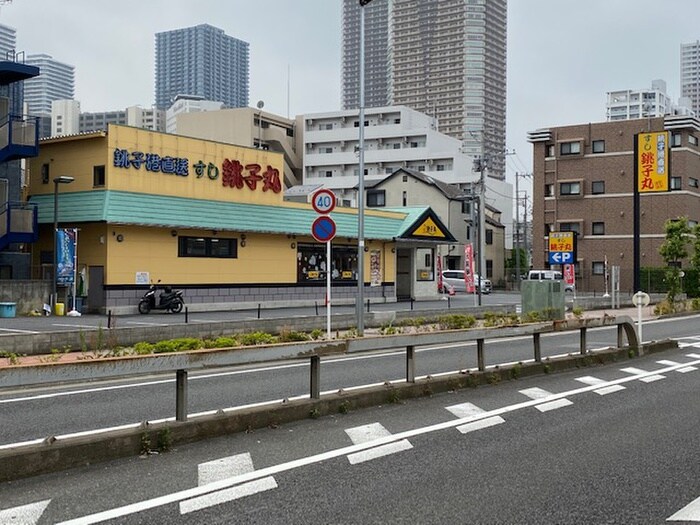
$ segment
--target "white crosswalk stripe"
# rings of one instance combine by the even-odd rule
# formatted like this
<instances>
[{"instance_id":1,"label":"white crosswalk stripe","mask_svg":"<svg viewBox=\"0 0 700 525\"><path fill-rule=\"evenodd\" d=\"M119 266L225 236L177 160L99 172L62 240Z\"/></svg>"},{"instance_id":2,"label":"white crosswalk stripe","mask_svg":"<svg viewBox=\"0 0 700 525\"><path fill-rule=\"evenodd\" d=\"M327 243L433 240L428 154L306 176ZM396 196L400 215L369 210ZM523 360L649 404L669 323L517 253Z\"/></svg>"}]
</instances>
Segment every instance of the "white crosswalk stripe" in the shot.
<instances>
[{"instance_id":1,"label":"white crosswalk stripe","mask_svg":"<svg viewBox=\"0 0 700 525\"><path fill-rule=\"evenodd\" d=\"M562 398L536 405L535 408L541 412L546 412L574 404L566 398ZM554 395L552 393L540 388L535 387L518 391L524 395L534 400L545 399Z\"/></svg>"},{"instance_id":2,"label":"white crosswalk stripe","mask_svg":"<svg viewBox=\"0 0 700 525\"><path fill-rule=\"evenodd\" d=\"M460 404L446 407L444 407L459 419L475 416L485 412L484 410L471 403L464 403Z\"/></svg>"},{"instance_id":3,"label":"white crosswalk stripe","mask_svg":"<svg viewBox=\"0 0 700 525\"><path fill-rule=\"evenodd\" d=\"M0 523L10 525L34 525L38 522L46 508L51 501L51 499L41 501L4 510L0 510Z\"/></svg>"},{"instance_id":4,"label":"white crosswalk stripe","mask_svg":"<svg viewBox=\"0 0 700 525\"><path fill-rule=\"evenodd\" d=\"M700 498L698 498L668 518L666 521L677 521L700 522Z\"/></svg>"},{"instance_id":5,"label":"white crosswalk stripe","mask_svg":"<svg viewBox=\"0 0 700 525\"><path fill-rule=\"evenodd\" d=\"M593 391L599 395L607 395L607 394L625 390L625 387L621 385L609 385ZM590 376L584 376L577 378L575 380L591 386L607 384L608 383L604 380Z\"/></svg>"},{"instance_id":6,"label":"white crosswalk stripe","mask_svg":"<svg viewBox=\"0 0 700 525\"><path fill-rule=\"evenodd\" d=\"M638 375L643 376L639 380L646 383L653 382L658 380L665 379L665 376L659 374L645 375L650 373L649 372L638 368L630 367L621 369L621 371L634 375Z\"/></svg>"},{"instance_id":7,"label":"white crosswalk stripe","mask_svg":"<svg viewBox=\"0 0 700 525\"><path fill-rule=\"evenodd\" d=\"M356 464L413 448L412 444L408 440L404 439L396 442L386 444L348 455L348 459L351 464ZM361 444L368 443L374 440L391 436L391 433L379 423L371 424L345 429L346 433L354 444Z\"/></svg>"},{"instance_id":8,"label":"white crosswalk stripe","mask_svg":"<svg viewBox=\"0 0 700 525\"><path fill-rule=\"evenodd\" d=\"M277 488L277 484L273 476L269 476L263 478L225 489L182 501L179 506L181 514L185 514L238 499L272 489Z\"/></svg>"},{"instance_id":9,"label":"white crosswalk stripe","mask_svg":"<svg viewBox=\"0 0 700 525\"><path fill-rule=\"evenodd\" d=\"M552 393L540 388L536 387L522 390L518 392L534 400L543 399L549 397L554 394Z\"/></svg>"}]
</instances>

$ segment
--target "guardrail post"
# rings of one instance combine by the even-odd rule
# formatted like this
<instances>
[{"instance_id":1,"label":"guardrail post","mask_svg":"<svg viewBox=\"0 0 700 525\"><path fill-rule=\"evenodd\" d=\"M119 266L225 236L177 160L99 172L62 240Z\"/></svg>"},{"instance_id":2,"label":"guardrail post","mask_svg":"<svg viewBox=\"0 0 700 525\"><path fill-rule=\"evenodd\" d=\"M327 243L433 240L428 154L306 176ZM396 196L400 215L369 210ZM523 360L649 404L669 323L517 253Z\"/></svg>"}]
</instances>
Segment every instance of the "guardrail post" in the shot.
<instances>
[{"instance_id":1,"label":"guardrail post","mask_svg":"<svg viewBox=\"0 0 700 525\"><path fill-rule=\"evenodd\" d=\"M188 374L187 370L176 370L176 421L187 421L187 378Z\"/></svg>"},{"instance_id":2,"label":"guardrail post","mask_svg":"<svg viewBox=\"0 0 700 525\"><path fill-rule=\"evenodd\" d=\"M580 328L580 354L585 356L586 352L586 329L587 328L584 327Z\"/></svg>"},{"instance_id":3,"label":"guardrail post","mask_svg":"<svg viewBox=\"0 0 700 525\"><path fill-rule=\"evenodd\" d=\"M485 341L482 337L482 339L477 339L477 353L478 371L485 371L485 364L484 353Z\"/></svg>"},{"instance_id":4,"label":"guardrail post","mask_svg":"<svg viewBox=\"0 0 700 525\"><path fill-rule=\"evenodd\" d=\"M535 362L541 362L541 355L540 334L538 333L534 333L533 335L534 357Z\"/></svg>"},{"instance_id":5,"label":"guardrail post","mask_svg":"<svg viewBox=\"0 0 700 525\"><path fill-rule=\"evenodd\" d=\"M313 399L320 399L320 356L311 356L310 361L310 397Z\"/></svg>"},{"instance_id":6,"label":"guardrail post","mask_svg":"<svg viewBox=\"0 0 700 525\"><path fill-rule=\"evenodd\" d=\"M188 324L188 307L185 307L185 323Z\"/></svg>"},{"instance_id":7,"label":"guardrail post","mask_svg":"<svg viewBox=\"0 0 700 525\"><path fill-rule=\"evenodd\" d=\"M415 383L415 347L412 345L406 347L406 383Z\"/></svg>"},{"instance_id":8,"label":"guardrail post","mask_svg":"<svg viewBox=\"0 0 700 525\"><path fill-rule=\"evenodd\" d=\"M259 302L257 310L257 319L260 319L261 317L261 305Z\"/></svg>"},{"instance_id":9,"label":"guardrail post","mask_svg":"<svg viewBox=\"0 0 700 525\"><path fill-rule=\"evenodd\" d=\"M622 325L618 323L617 328L617 348L622 348L624 344L624 329Z\"/></svg>"}]
</instances>

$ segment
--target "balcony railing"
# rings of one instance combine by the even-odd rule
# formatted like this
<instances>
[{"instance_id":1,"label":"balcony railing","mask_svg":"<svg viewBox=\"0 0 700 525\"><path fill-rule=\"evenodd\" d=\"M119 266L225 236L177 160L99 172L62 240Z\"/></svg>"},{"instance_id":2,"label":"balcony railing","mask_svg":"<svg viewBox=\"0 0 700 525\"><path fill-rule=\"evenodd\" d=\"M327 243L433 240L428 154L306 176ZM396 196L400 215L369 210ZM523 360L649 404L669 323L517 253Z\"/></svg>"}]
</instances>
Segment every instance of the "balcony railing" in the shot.
<instances>
[{"instance_id":1,"label":"balcony railing","mask_svg":"<svg viewBox=\"0 0 700 525\"><path fill-rule=\"evenodd\" d=\"M34 157L38 155L39 133L39 117L35 117L24 115L14 115L10 114L0 121L0 162L4 162L23 158Z\"/></svg>"}]
</instances>

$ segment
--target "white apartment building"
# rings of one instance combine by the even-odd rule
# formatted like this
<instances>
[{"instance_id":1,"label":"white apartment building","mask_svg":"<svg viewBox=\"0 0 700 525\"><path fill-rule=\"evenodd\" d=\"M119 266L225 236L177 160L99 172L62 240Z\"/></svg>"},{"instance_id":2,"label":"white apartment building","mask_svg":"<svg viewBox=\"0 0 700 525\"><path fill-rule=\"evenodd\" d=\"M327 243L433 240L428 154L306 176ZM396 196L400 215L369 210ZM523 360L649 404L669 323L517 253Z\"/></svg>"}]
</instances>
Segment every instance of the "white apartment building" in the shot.
<instances>
[{"instance_id":1,"label":"white apartment building","mask_svg":"<svg viewBox=\"0 0 700 525\"><path fill-rule=\"evenodd\" d=\"M60 100L56 100L52 102L51 117L51 136L66 135L76 134L80 132L80 102L72 99L64 99Z\"/></svg>"},{"instance_id":2,"label":"white apartment building","mask_svg":"<svg viewBox=\"0 0 700 525\"><path fill-rule=\"evenodd\" d=\"M681 44L680 53L680 75L681 97L687 97L690 101L690 108L694 111L696 115L700 114L700 39L694 42Z\"/></svg>"},{"instance_id":3,"label":"white apartment building","mask_svg":"<svg viewBox=\"0 0 700 525\"><path fill-rule=\"evenodd\" d=\"M405 168L426 174L444 183L456 185L465 190L479 181L480 174L473 171L474 158L463 152L461 141L437 131L436 119L404 106L372 108L365 109L364 166L365 181L368 186L383 179L400 168ZM348 110L304 115L298 126L303 129L303 184L308 185L320 184L334 191L342 204L356 206L359 178L359 127L358 110ZM486 203L502 212L501 222L506 225L506 247L512 247L513 197L512 184L486 176Z\"/></svg>"},{"instance_id":4,"label":"white apartment building","mask_svg":"<svg viewBox=\"0 0 700 525\"><path fill-rule=\"evenodd\" d=\"M168 133L177 133L177 118L178 114L221 110L225 105L221 102L206 100L202 96L184 95L178 95L171 106L166 111L166 122L165 131Z\"/></svg>"},{"instance_id":5,"label":"white apartment building","mask_svg":"<svg viewBox=\"0 0 700 525\"><path fill-rule=\"evenodd\" d=\"M636 90L622 90L607 92L606 115L606 121L614 121L657 117L667 115L677 115L694 116L694 112L690 108L690 101L686 98L681 98L678 104L674 103L672 99L667 93L666 81L658 79L652 81L650 89Z\"/></svg>"}]
</instances>

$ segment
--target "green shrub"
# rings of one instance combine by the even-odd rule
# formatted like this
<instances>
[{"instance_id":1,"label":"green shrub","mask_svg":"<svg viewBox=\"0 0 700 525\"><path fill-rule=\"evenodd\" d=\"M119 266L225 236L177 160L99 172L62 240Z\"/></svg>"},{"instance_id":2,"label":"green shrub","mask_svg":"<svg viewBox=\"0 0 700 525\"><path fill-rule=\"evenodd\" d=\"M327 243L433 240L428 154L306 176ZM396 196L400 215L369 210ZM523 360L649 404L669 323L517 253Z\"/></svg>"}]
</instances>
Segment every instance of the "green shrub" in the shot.
<instances>
[{"instance_id":1,"label":"green shrub","mask_svg":"<svg viewBox=\"0 0 700 525\"><path fill-rule=\"evenodd\" d=\"M278 338L278 342L289 342L306 341L310 339L310 336L306 333L288 329L284 329L280 331Z\"/></svg>"},{"instance_id":2,"label":"green shrub","mask_svg":"<svg viewBox=\"0 0 700 525\"><path fill-rule=\"evenodd\" d=\"M473 327L476 323L476 318L470 315L456 314L447 314L449 315L440 316L437 320L440 329L446 330L455 329L464 329Z\"/></svg>"},{"instance_id":3,"label":"green shrub","mask_svg":"<svg viewBox=\"0 0 700 525\"><path fill-rule=\"evenodd\" d=\"M155 349L155 345L147 342L137 342L133 347L136 354L141 355L145 355L154 353Z\"/></svg>"},{"instance_id":4,"label":"green shrub","mask_svg":"<svg viewBox=\"0 0 700 525\"><path fill-rule=\"evenodd\" d=\"M208 349L219 348L229 348L238 346L239 344L238 340L234 337L230 336L222 336L215 339L208 339L203 341L203 347Z\"/></svg>"},{"instance_id":5,"label":"green shrub","mask_svg":"<svg viewBox=\"0 0 700 525\"><path fill-rule=\"evenodd\" d=\"M276 342L276 338L272 334L257 331L250 333L241 335L240 341L242 345L249 346L271 344Z\"/></svg>"},{"instance_id":6,"label":"green shrub","mask_svg":"<svg viewBox=\"0 0 700 525\"><path fill-rule=\"evenodd\" d=\"M310 334L311 339L315 340L319 340L323 338L324 338L325 333L323 330L319 329L314 329Z\"/></svg>"}]
</instances>

